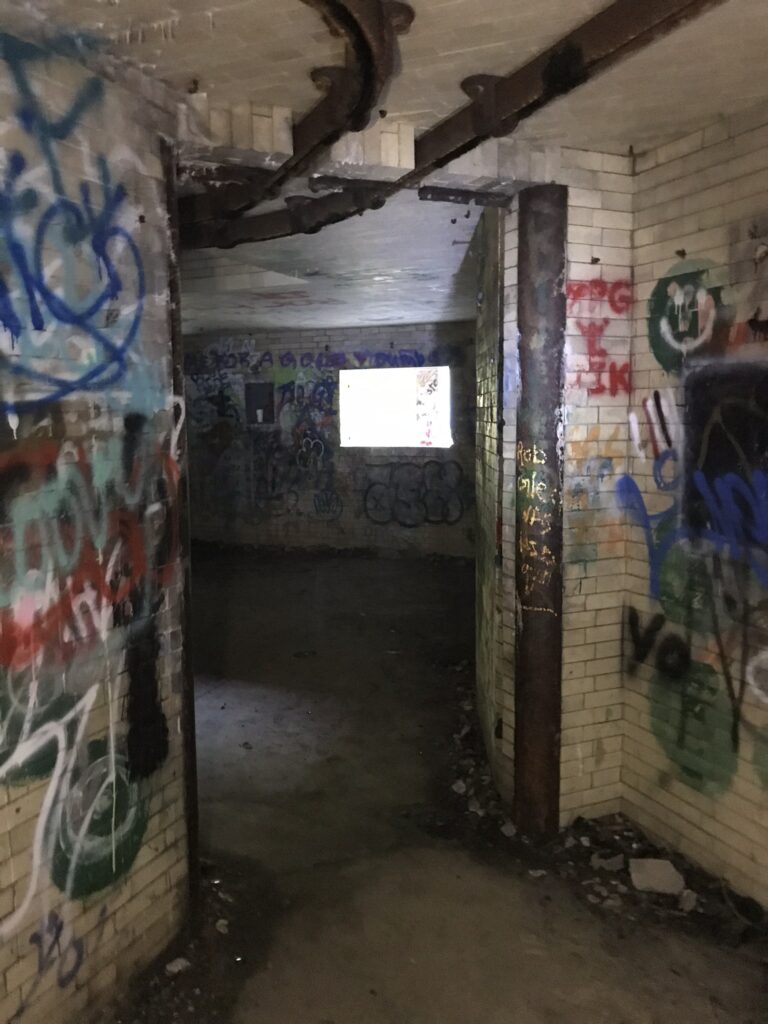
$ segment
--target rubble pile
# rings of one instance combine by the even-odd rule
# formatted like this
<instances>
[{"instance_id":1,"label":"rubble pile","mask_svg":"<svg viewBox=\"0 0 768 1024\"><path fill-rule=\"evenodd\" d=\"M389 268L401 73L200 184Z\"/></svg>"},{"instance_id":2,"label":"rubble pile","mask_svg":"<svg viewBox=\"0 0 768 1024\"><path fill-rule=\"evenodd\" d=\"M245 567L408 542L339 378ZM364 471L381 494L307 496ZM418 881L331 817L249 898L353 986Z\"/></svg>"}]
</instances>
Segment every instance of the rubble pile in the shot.
<instances>
[{"instance_id":1,"label":"rubble pile","mask_svg":"<svg viewBox=\"0 0 768 1024\"><path fill-rule=\"evenodd\" d=\"M511 861L519 861L533 879L550 874L569 880L587 903L630 920L678 920L682 924L731 944L756 941L768 944L768 918L762 907L751 899L737 895L723 883L678 855L652 842L640 829L620 814L593 820L578 818L554 840L542 846L518 834L492 780L475 707L474 686L466 675L458 686L457 727L454 733L450 780L447 789L459 838L487 850L505 851Z\"/></svg>"}]
</instances>

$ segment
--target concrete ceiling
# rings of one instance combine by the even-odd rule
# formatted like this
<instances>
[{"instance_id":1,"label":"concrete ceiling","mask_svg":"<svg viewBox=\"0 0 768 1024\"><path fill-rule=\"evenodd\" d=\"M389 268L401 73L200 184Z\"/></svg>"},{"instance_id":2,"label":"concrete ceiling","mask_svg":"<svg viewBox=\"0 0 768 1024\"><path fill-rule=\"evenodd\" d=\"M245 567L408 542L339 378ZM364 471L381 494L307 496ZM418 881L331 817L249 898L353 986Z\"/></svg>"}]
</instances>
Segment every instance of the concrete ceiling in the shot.
<instances>
[{"instance_id":1,"label":"concrete ceiling","mask_svg":"<svg viewBox=\"0 0 768 1024\"><path fill-rule=\"evenodd\" d=\"M474 319L476 314L477 266L471 241L479 216L478 208L420 201L415 192L407 191L390 200L384 208L327 228L315 235L303 235L226 250L201 250L182 253L181 268L183 296L182 311L185 332L266 328L333 327Z\"/></svg>"},{"instance_id":2,"label":"concrete ceiling","mask_svg":"<svg viewBox=\"0 0 768 1024\"><path fill-rule=\"evenodd\" d=\"M607 152L626 153L630 143L637 153L683 135L725 116L737 113L768 99L768 2L764 0L730 0L720 6L541 111L522 125L515 137Z\"/></svg>"},{"instance_id":3,"label":"concrete ceiling","mask_svg":"<svg viewBox=\"0 0 768 1024\"><path fill-rule=\"evenodd\" d=\"M144 64L155 74L183 89L195 78L213 106L248 100L263 106L279 105L303 114L318 98L308 74L311 68L342 61L340 42L331 38L317 13L298 0L227 0L36 0L34 6L63 26L107 37L116 52ZM768 98L768 65L764 58L768 27L766 0L728 0L723 5L536 116L521 129L522 136L533 139L558 139L581 148L624 151L630 143L638 150L689 131L719 113L730 114ZM427 127L466 101L458 83L467 75L478 73L508 73L610 3L605 0L411 0L417 15L409 33L401 39L403 69L383 103L390 117Z\"/></svg>"},{"instance_id":4,"label":"concrete ceiling","mask_svg":"<svg viewBox=\"0 0 768 1024\"><path fill-rule=\"evenodd\" d=\"M331 38L319 15L299 0L192 0L37 0L36 4L62 25L109 38L115 51L147 66L153 73L184 89L195 78L212 105L250 101L262 106L279 105L303 114L317 101L317 93L308 76L311 68L343 62L341 42ZM467 100L458 85L465 76L480 72L506 74L611 2L607 0L447 0L411 0L417 16L408 34L400 38L404 69L384 102L389 116L427 127Z\"/></svg>"},{"instance_id":5,"label":"concrete ceiling","mask_svg":"<svg viewBox=\"0 0 768 1024\"><path fill-rule=\"evenodd\" d=\"M352 325L456 319L474 316L474 273L467 247L477 214L465 222L462 208L421 203L409 192L380 210L312 236L302 236L229 251L189 253L183 259L185 329ZM249 100L257 105L290 107L298 115L314 105L318 96L308 77L312 67L342 62L342 51L313 10L295 0L207 0L34 0L34 5L60 26L107 37L113 50L145 65L152 73L183 89L195 78L212 106ZM610 152L641 151L768 99L766 0L727 0L721 6L548 107L519 127L519 138ZM411 0L417 16L409 33L401 39L403 68L382 105L391 119L410 121L423 130L466 101L458 83L468 74L510 72L610 3L606 0Z\"/></svg>"}]
</instances>

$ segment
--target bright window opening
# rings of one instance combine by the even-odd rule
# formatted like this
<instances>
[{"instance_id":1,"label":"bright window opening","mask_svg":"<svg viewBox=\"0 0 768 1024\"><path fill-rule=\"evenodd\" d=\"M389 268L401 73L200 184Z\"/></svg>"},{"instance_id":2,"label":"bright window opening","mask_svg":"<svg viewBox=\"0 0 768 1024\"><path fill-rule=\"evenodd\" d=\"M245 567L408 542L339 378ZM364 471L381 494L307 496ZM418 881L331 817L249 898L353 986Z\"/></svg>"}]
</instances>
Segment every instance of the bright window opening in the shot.
<instances>
[{"instance_id":1,"label":"bright window opening","mask_svg":"<svg viewBox=\"0 0 768 1024\"><path fill-rule=\"evenodd\" d=\"M446 366L435 367L340 370L340 429L342 446L376 448L408 448L423 447L448 448L452 446L450 368Z\"/></svg>"}]
</instances>

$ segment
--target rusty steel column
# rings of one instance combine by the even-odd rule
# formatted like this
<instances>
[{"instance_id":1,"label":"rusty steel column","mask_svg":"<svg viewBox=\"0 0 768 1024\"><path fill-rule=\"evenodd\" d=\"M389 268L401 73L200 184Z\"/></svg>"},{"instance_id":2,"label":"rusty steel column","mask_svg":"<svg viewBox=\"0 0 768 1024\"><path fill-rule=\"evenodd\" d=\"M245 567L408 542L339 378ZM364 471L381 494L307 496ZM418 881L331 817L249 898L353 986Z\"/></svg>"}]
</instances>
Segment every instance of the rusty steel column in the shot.
<instances>
[{"instance_id":1,"label":"rusty steel column","mask_svg":"<svg viewBox=\"0 0 768 1024\"><path fill-rule=\"evenodd\" d=\"M539 185L522 191L519 198L518 307L520 386L517 420L516 568L517 618L515 657L514 817L520 832L544 839L558 832L559 816L562 643L562 551L563 547L562 460L564 349L566 318L565 271L567 224L567 188L554 185Z\"/></svg>"}]
</instances>

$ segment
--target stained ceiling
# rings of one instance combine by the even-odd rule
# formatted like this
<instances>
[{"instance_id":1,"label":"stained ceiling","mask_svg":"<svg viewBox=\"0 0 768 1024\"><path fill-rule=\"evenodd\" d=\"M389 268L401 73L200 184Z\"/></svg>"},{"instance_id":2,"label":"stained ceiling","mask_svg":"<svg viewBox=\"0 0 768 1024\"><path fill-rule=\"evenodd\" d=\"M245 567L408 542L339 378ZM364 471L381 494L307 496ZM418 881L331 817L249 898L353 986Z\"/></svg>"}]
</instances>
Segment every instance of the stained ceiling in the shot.
<instances>
[{"instance_id":1,"label":"stained ceiling","mask_svg":"<svg viewBox=\"0 0 768 1024\"><path fill-rule=\"evenodd\" d=\"M768 64L765 54L768 43L768 3L764 0L729 0L562 99L556 101L519 127L519 138L560 143L582 149L626 153L630 143L637 153L689 133L721 117L737 113L768 99Z\"/></svg>"},{"instance_id":2,"label":"stained ceiling","mask_svg":"<svg viewBox=\"0 0 768 1024\"><path fill-rule=\"evenodd\" d=\"M477 268L471 240L479 217L478 208L419 201L415 192L405 191L391 200L384 208L327 228L315 235L303 235L227 250L198 250L182 254L183 323L186 334L216 329L247 330L258 328L329 327L466 320L476 316Z\"/></svg>"},{"instance_id":3,"label":"stained ceiling","mask_svg":"<svg viewBox=\"0 0 768 1024\"><path fill-rule=\"evenodd\" d=\"M213 105L249 100L259 105L281 105L303 114L318 98L309 76L311 68L343 63L342 42L333 39L317 13L299 0L209 0L38 0L36 5L65 26L109 38L115 51L143 64L154 73L184 90L194 79ZM403 69L385 101L388 117L411 120L423 128L433 123L467 100L458 83L465 77L479 72L505 74L608 5L610 0L422 0L412 0L417 15L409 32L400 39Z\"/></svg>"},{"instance_id":4,"label":"stained ceiling","mask_svg":"<svg viewBox=\"0 0 768 1024\"><path fill-rule=\"evenodd\" d=\"M464 222L462 209L421 203L408 192L380 211L321 232L229 251L189 253L183 258L186 329L318 324L327 325L448 319L474 315L474 276L468 244L477 213ZM341 42L332 38L317 13L296 0L204 0L35 0L35 7L60 26L108 38L112 50L144 65L151 73L184 90L194 81L213 106L248 100L258 105L288 107L300 116L318 100L308 74L313 67L342 63ZM518 128L519 138L611 152L641 151L768 99L766 0L729 0L538 113ZM610 3L606 0L411 0L416 16L408 34L400 38L402 69L381 106L387 117L428 128L466 101L458 83L469 74L508 74Z\"/></svg>"}]
</instances>

